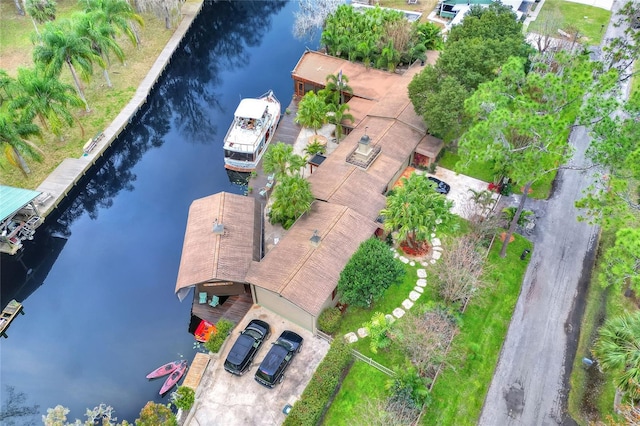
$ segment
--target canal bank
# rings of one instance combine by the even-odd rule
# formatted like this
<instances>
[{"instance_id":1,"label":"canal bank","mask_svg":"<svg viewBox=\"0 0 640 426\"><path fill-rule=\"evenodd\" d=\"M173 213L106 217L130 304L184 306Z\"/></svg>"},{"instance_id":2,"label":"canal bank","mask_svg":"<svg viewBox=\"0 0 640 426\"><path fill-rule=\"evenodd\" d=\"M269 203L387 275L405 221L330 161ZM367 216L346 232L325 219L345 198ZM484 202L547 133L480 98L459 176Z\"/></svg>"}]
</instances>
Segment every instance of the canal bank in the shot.
<instances>
[{"instance_id":1,"label":"canal bank","mask_svg":"<svg viewBox=\"0 0 640 426\"><path fill-rule=\"evenodd\" d=\"M73 188L92 168L125 128L133 119L141 108L146 103L151 92L164 72L174 53L179 46L183 38L202 9L203 0L187 0L181 7L182 19L174 33L141 83L130 101L115 118L112 123L95 137L86 142L84 149L84 154L79 158L67 158L35 189L42 193L36 201L40 215L44 220L59 205Z\"/></svg>"}]
</instances>

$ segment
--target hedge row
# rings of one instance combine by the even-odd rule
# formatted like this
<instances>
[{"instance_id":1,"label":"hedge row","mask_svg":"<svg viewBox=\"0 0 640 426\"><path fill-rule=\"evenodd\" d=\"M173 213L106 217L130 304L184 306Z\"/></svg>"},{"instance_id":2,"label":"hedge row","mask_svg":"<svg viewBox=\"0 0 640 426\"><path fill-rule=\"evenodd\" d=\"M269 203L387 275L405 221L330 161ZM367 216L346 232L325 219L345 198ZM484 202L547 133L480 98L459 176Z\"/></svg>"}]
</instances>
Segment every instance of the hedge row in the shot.
<instances>
[{"instance_id":1,"label":"hedge row","mask_svg":"<svg viewBox=\"0 0 640 426\"><path fill-rule=\"evenodd\" d=\"M348 344L342 339L334 339L329 350L324 358L317 368L311 380L305 389L300 399L294 405L283 424L285 426L300 426L304 425L315 426L320 420L324 410L331 398L345 370L350 364L352 360L351 350Z\"/></svg>"}]
</instances>

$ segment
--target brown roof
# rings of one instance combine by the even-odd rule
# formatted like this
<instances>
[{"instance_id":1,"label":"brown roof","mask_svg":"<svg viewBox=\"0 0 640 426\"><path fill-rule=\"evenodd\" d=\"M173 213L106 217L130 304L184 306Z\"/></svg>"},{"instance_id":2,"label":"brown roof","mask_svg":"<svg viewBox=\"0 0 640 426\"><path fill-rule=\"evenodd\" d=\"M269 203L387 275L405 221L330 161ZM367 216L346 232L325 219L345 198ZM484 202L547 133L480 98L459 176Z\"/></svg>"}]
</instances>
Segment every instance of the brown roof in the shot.
<instances>
[{"instance_id":1,"label":"brown roof","mask_svg":"<svg viewBox=\"0 0 640 426\"><path fill-rule=\"evenodd\" d=\"M317 201L312 204L311 212L304 215L293 225L282 240L259 262L253 262L246 277L246 281L279 294L312 315L318 316L323 305L336 286L342 270L361 242L372 236L377 226L374 222L365 218L351 209L338 205ZM321 239L319 246L313 247L310 240L316 229Z\"/></svg>"},{"instance_id":2,"label":"brown roof","mask_svg":"<svg viewBox=\"0 0 640 426\"><path fill-rule=\"evenodd\" d=\"M444 146L444 142L442 140L431 135L426 135L420 142L416 148L416 152L423 155L433 158L437 157Z\"/></svg>"},{"instance_id":3,"label":"brown roof","mask_svg":"<svg viewBox=\"0 0 640 426\"><path fill-rule=\"evenodd\" d=\"M190 287L200 283L226 282L224 281L245 282L245 275L253 259L259 257L254 252L254 246L259 246L259 239L256 240L256 228L260 226L258 212L254 198L223 192L196 200L190 206L182 253L175 291L182 300ZM223 235L212 232L215 220L224 227Z\"/></svg>"},{"instance_id":4,"label":"brown roof","mask_svg":"<svg viewBox=\"0 0 640 426\"><path fill-rule=\"evenodd\" d=\"M326 79L327 75L332 74L336 75L340 71L349 78L348 84L353 90L354 95L366 99L381 99L386 93L395 80L401 77L399 74L392 73L372 68L367 69L362 64L349 61L314 51L306 51L300 59L292 73L294 78L311 82L323 86L326 84Z\"/></svg>"},{"instance_id":5,"label":"brown roof","mask_svg":"<svg viewBox=\"0 0 640 426\"><path fill-rule=\"evenodd\" d=\"M370 111L376 103L376 101L361 98L357 97L353 97L346 103L349 107L348 113L352 115L354 119L353 123L347 121L350 127L354 128L358 126L360 122L366 118Z\"/></svg>"}]
</instances>

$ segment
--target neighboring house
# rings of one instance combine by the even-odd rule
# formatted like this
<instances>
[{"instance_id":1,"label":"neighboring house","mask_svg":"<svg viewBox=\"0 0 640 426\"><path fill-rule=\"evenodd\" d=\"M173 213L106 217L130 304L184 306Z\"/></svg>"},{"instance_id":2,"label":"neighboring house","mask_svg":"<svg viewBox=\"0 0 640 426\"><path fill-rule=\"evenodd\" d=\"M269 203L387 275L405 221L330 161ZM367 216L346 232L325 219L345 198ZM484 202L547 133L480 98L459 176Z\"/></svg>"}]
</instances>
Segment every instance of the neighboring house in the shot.
<instances>
[{"instance_id":1,"label":"neighboring house","mask_svg":"<svg viewBox=\"0 0 640 426\"><path fill-rule=\"evenodd\" d=\"M42 223L42 219L36 205L36 200L42 193L37 191L0 185L0 199L2 202L0 205L0 252L14 255L22 246L23 240L32 240L35 233L35 229Z\"/></svg>"},{"instance_id":2,"label":"neighboring house","mask_svg":"<svg viewBox=\"0 0 640 426\"><path fill-rule=\"evenodd\" d=\"M439 16L451 20L446 24L446 28L449 29L453 26L460 23L471 7L475 5L486 6L494 2L492 0L445 0L440 2L437 8ZM522 18L523 14L526 14L531 3L523 0L502 0L501 3L511 7L516 14L518 19Z\"/></svg>"},{"instance_id":3,"label":"neighboring house","mask_svg":"<svg viewBox=\"0 0 640 426\"><path fill-rule=\"evenodd\" d=\"M378 226L373 220L367 218L347 207L319 201L315 201L312 205L311 211L300 218L274 248L259 262L253 262L245 278L251 285L255 302L289 320L315 333L317 318L324 309L337 304L337 295L336 288L341 271L361 243L372 236Z\"/></svg>"},{"instance_id":4,"label":"neighboring house","mask_svg":"<svg viewBox=\"0 0 640 426\"><path fill-rule=\"evenodd\" d=\"M193 287L192 316L215 323L222 317L238 322L246 313L252 304L251 291L245 276L252 262L261 258L262 238L261 206L251 197L222 192L196 200L190 206L175 292L179 299L183 300Z\"/></svg>"}]
</instances>

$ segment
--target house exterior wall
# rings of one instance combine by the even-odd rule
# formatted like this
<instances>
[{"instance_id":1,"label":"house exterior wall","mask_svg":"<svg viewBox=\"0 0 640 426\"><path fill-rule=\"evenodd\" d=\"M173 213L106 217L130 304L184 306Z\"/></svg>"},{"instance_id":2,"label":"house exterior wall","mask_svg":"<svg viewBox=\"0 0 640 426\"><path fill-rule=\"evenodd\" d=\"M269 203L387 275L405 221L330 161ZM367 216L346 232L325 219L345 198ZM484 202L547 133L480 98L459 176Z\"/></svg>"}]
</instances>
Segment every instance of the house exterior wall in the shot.
<instances>
[{"instance_id":1,"label":"house exterior wall","mask_svg":"<svg viewBox=\"0 0 640 426\"><path fill-rule=\"evenodd\" d=\"M311 331L315 334L315 322L316 320L313 316L292 303L285 298L275 293L257 286L253 286L254 301L258 304L291 321Z\"/></svg>"},{"instance_id":2,"label":"house exterior wall","mask_svg":"<svg viewBox=\"0 0 640 426\"><path fill-rule=\"evenodd\" d=\"M393 186L398 180L402 174L409 165L412 157L408 157L402 164L402 165L395 174L387 186L387 191L394 187Z\"/></svg>"},{"instance_id":3,"label":"house exterior wall","mask_svg":"<svg viewBox=\"0 0 640 426\"><path fill-rule=\"evenodd\" d=\"M196 296L198 292L206 292L210 295L223 296L229 296L243 294L246 292L244 283L234 282L215 282L211 283L207 283L199 284L196 287Z\"/></svg>"}]
</instances>

